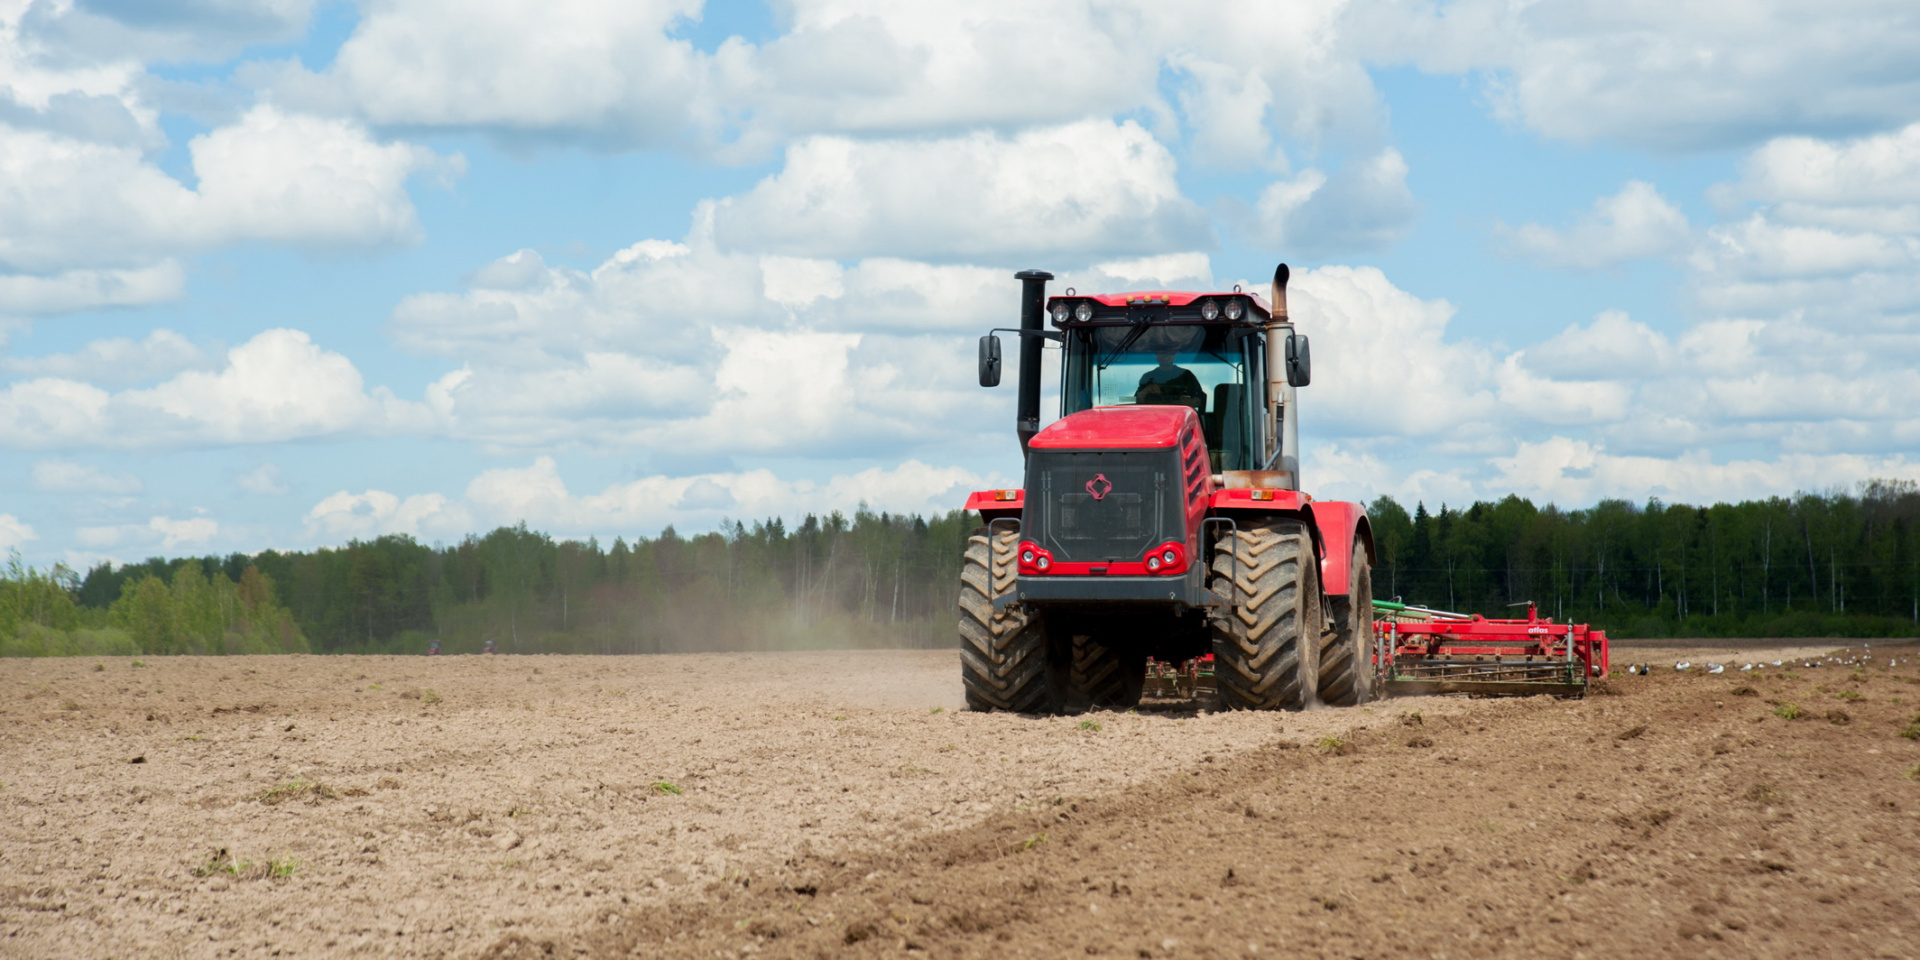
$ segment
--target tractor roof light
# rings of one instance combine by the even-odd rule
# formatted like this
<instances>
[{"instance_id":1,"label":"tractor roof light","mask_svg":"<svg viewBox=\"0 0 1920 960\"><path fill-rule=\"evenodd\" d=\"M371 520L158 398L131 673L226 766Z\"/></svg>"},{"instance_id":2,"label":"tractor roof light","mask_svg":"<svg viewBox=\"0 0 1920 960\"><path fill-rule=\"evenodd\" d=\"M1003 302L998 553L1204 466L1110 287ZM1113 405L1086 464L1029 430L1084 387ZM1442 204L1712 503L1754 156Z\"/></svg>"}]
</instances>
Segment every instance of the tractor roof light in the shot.
<instances>
[{"instance_id":1,"label":"tractor roof light","mask_svg":"<svg viewBox=\"0 0 1920 960\"><path fill-rule=\"evenodd\" d=\"M1227 300L1224 307L1225 316L1230 321L1238 321L1244 314L1245 306L1242 300L1236 297Z\"/></svg>"},{"instance_id":2,"label":"tractor roof light","mask_svg":"<svg viewBox=\"0 0 1920 960\"><path fill-rule=\"evenodd\" d=\"M1158 555L1149 557L1146 563L1147 568L1151 571L1155 571L1159 570L1162 564L1160 557Z\"/></svg>"},{"instance_id":3,"label":"tractor roof light","mask_svg":"<svg viewBox=\"0 0 1920 960\"><path fill-rule=\"evenodd\" d=\"M1213 300L1204 300L1200 305L1200 314L1203 320L1208 321L1213 321L1219 316L1220 312L1219 304Z\"/></svg>"},{"instance_id":4,"label":"tractor roof light","mask_svg":"<svg viewBox=\"0 0 1920 960\"><path fill-rule=\"evenodd\" d=\"M1049 568L1051 563L1050 558L1043 554L1038 559L1036 563L1038 569L1043 571Z\"/></svg>"},{"instance_id":5,"label":"tractor roof light","mask_svg":"<svg viewBox=\"0 0 1920 960\"><path fill-rule=\"evenodd\" d=\"M1070 314L1071 308L1066 302L1057 302L1053 307L1051 313L1053 322L1057 325L1064 325L1067 321Z\"/></svg>"},{"instance_id":6,"label":"tractor roof light","mask_svg":"<svg viewBox=\"0 0 1920 960\"><path fill-rule=\"evenodd\" d=\"M1084 323L1091 320L1094 312L1093 303L1083 300L1077 306L1074 311L1074 315L1077 320Z\"/></svg>"}]
</instances>

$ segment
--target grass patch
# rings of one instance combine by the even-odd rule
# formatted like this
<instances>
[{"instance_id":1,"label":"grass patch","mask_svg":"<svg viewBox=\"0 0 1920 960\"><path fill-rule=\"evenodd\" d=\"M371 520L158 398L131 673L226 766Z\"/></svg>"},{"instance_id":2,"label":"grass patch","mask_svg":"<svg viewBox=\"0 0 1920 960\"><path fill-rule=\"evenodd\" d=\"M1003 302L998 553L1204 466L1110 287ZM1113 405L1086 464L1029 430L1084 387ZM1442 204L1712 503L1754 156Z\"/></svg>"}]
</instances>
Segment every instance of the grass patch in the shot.
<instances>
[{"instance_id":1,"label":"grass patch","mask_svg":"<svg viewBox=\"0 0 1920 960\"><path fill-rule=\"evenodd\" d=\"M191 870L194 877L227 876L242 880L265 879L282 879L293 876L300 866L300 862L291 856L272 858L257 862L238 859L232 856L226 847L213 849L204 860Z\"/></svg>"},{"instance_id":2,"label":"grass patch","mask_svg":"<svg viewBox=\"0 0 1920 960\"><path fill-rule=\"evenodd\" d=\"M1906 739L1915 740L1920 740L1920 715L1917 715L1905 726L1900 735Z\"/></svg>"},{"instance_id":3,"label":"grass patch","mask_svg":"<svg viewBox=\"0 0 1920 960\"><path fill-rule=\"evenodd\" d=\"M1862 695L1856 691L1851 690L1847 690L1832 694L1838 699L1849 702L1861 700Z\"/></svg>"},{"instance_id":4,"label":"grass patch","mask_svg":"<svg viewBox=\"0 0 1920 960\"><path fill-rule=\"evenodd\" d=\"M60 705L61 709L68 711L78 711L82 709L82 705L74 699L69 698L63 700Z\"/></svg>"},{"instance_id":5,"label":"grass patch","mask_svg":"<svg viewBox=\"0 0 1920 960\"><path fill-rule=\"evenodd\" d=\"M1770 805L1778 803L1785 798L1772 784L1760 783L1752 786L1743 794L1743 798L1751 802Z\"/></svg>"},{"instance_id":6,"label":"grass patch","mask_svg":"<svg viewBox=\"0 0 1920 960\"><path fill-rule=\"evenodd\" d=\"M1047 834L1043 833L1037 833L1022 842L1021 850L1030 850L1037 846L1045 844L1049 842L1049 838Z\"/></svg>"},{"instance_id":7,"label":"grass patch","mask_svg":"<svg viewBox=\"0 0 1920 960\"><path fill-rule=\"evenodd\" d=\"M131 666L135 668L141 668L146 666L145 662L135 659L137 660L132 661Z\"/></svg>"},{"instance_id":8,"label":"grass patch","mask_svg":"<svg viewBox=\"0 0 1920 960\"><path fill-rule=\"evenodd\" d=\"M1773 714L1782 719L1791 721L1803 718L1806 714L1804 710L1796 704L1789 702L1784 702L1775 707Z\"/></svg>"},{"instance_id":9,"label":"grass patch","mask_svg":"<svg viewBox=\"0 0 1920 960\"><path fill-rule=\"evenodd\" d=\"M651 789L657 794L662 795L683 795L684 791L676 785L667 781L656 781L651 785Z\"/></svg>"},{"instance_id":10,"label":"grass patch","mask_svg":"<svg viewBox=\"0 0 1920 960\"><path fill-rule=\"evenodd\" d=\"M1343 756L1353 753L1356 749L1354 745L1336 736L1325 736L1320 738L1315 742L1314 749L1322 755L1331 756Z\"/></svg>"},{"instance_id":11,"label":"grass patch","mask_svg":"<svg viewBox=\"0 0 1920 960\"><path fill-rule=\"evenodd\" d=\"M1078 725L1078 729L1085 731L1098 732L1103 730L1102 725L1092 720L1082 720Z\"/></svg>"},{"instance_id":12,"label":"grass patch","mask_svg":"<svg viewBox=\"0 0 1920 960\"><path fill-rule=\"evenodd\" d=\"M294 800L303 800L310 805L319 803L324 800L337 799L338 794L330 788L322 784L307 781L303 778L296 778L264 791L255 798L260 802L267 805L277 805Z\"/></svg>"},{"instance_id":13,"label":"grass patch","mask_svg":"<svg viewBox=\"0 0 1920 960\"><path fill-rule=\"evenodd\" d=\"M425 705L432 705L442 702L443 698L435 691L431 689L427 689L420 695L421 702Z\"/></svg>"},{"instance_id":14,"label":"grass patch","mask_svg":"<svg viewBox=\"0 0 1920 960\"><path fill-rule=\"evenodd\" d=\"M929 715L937 715L945 712L943 707L934 707L929 710Z\"/></svg>"},{"instance_id":15,"label":"grass patch","mask_svg":"<svg viewBox=\"0 0 1920 960\"><path fill-rule=\"evenodd\" d=\"M1404 726L1413 727L1424 727L1424 719L1420 710L1414 710L1401 714L1399 722Z\"/></svg>"},{"instance_id":16,"label":"grass patch","mask_svg":"<svg viewBox=\"0 0 1920 960\"><path fill-rule=\"evenodd\" d=\"M1907 771L1905 775L1907 778L1915 781L1920 782L1920 766L1917 766L1912 769Z\"/></svg>"},{"instance_id":17,"label":"grass patch","mask_svg":"<svg viewBox=\"0 0 1920 960\"><path fill-rule=\"evenodd\" d=\"M97 663L93 666L93 672L105 672L107 668L104 663L95 662Z\"/></svg>"}]
</instances>

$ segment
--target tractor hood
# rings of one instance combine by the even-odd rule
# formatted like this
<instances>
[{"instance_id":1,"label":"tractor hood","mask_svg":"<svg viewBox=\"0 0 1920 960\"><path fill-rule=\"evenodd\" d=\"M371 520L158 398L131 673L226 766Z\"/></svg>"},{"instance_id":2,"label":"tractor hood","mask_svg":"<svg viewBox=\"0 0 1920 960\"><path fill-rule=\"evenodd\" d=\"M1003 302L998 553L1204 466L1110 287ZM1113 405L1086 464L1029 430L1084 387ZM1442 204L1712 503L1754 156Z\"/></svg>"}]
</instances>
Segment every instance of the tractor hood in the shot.
<instances>
[{"instance_id":1,"label":"tractor hood","mask_svg":"<svg viewBox=\"0 0 1920 960\"><path fill-rule=\"evenodd\" d=\"M1072 414L1053 422L1032 438L1030 445L1032 449L1092 450L1097 449L1146 449L1174 447L1188 430L1199 430L1199 417L1190 407L1176 405L1101 406Z\"/></svg>"}]
</instances>

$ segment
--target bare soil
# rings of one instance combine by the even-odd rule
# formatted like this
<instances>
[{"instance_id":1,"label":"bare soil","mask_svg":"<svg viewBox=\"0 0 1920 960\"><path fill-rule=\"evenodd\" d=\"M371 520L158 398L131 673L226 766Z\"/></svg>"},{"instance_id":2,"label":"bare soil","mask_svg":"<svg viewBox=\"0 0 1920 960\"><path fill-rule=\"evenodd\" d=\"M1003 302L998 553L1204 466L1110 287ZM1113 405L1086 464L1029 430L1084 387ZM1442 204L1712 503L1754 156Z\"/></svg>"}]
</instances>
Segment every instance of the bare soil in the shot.
<instances>
[{"instance_id":1,"label":"bare soil","mask_svg":"<svg viewBox=\"0 0 1920 960\"><path fill-rule=\"evenodd\" d=\"M952 652L707 655L657 657L233 658L0 662L0 957L528 956L1248 956L1638 956L1682 950L1702 956L1908 957L1920 951L1920 742L1900 735L1920 714L1920 657L1910 645L1803 666L1737 670L1762 651L1699 645L1736 665L1723 675L1673 671L1667 648L1651 648L1652 676L1614 677L1586 701L1424 698L1301 714L1204 714L1171 702L1128 713L1039 719L965 713Z\"/></svg>"}]
</instances>

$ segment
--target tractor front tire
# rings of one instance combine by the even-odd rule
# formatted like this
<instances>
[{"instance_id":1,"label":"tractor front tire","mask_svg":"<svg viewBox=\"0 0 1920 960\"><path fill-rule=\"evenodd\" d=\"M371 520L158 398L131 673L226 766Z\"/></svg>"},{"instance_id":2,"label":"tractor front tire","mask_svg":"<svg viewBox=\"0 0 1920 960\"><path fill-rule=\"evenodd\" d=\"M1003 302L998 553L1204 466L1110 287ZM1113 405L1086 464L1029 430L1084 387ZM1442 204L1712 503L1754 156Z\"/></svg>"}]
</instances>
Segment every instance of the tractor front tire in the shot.
<instances>
[{"instance_id":1,"label":"tractor front tire","mask_svg":"<svg viewBox=\"0 0 1920 960\"><path fill-rule=\"evenodd\" d=\"M1063 680L1050 662L1048 636L1040 619L1016 605L994 611L993 600L1011 593L1017 576L1016 537L1012 531L982 532L971 537L964 557L958 606L962 669L966 700L969 710L1027 713L1057 713L1061 709Z\"/></svg>"},{"instance_id":2,"label":"tractor front tire","mask_svg":"<svg viewBox=\"0 0 1920 960\"><path fill-rule=\"evenodd\" d=\"M1346 597L1331 597L1332 629L1321 652L1319 699L1328 705L1351 706L1366 703L1374 698L1375 666L1373 662L1374 635L1373 630L1371 570L1364 543L1355 542L1351 564L1349 592Z\"/></svg>"},{"instance_id":3,"label":"tractor front tire","mask_svg":"<svg viewBox=\"0 0 1920 960\"><path fill-rule=\"evenodd\" d=\"M1215 543L1212 590L1230 603L1226 613L1212 619L1212 637L1219 702L1223 708L1268 710L1304 708L1312 704L1318 685L1318 657L1322 624L1316 562L1311 535L1303 523L1289 520L1275 520L1227 533Z\"/></svg>"},{"instance_id":4,"label":"tractor front tire","mask_svg":"<svg viewBox=\"0 0 1920 960\"><path fill-rule=\"evenodd\" d=\"M1095 709L1127 710L1137 706L1144 691L1146 657L1143 651L1129 651L1103 641L1097 636L1078 634L1071 637L1072 661L1070 707L1086 706Z\"/></svg>"}]
</instances>

